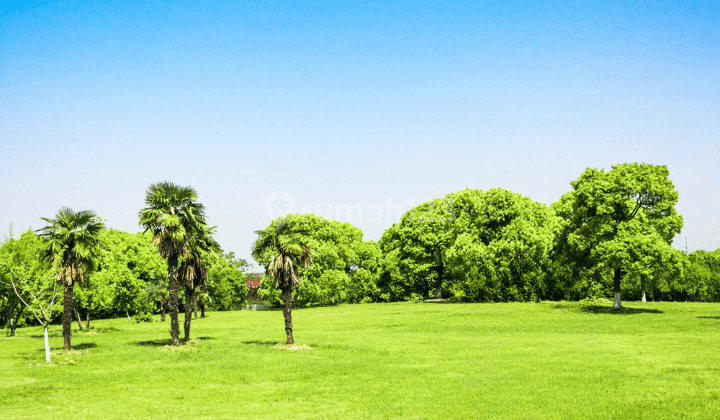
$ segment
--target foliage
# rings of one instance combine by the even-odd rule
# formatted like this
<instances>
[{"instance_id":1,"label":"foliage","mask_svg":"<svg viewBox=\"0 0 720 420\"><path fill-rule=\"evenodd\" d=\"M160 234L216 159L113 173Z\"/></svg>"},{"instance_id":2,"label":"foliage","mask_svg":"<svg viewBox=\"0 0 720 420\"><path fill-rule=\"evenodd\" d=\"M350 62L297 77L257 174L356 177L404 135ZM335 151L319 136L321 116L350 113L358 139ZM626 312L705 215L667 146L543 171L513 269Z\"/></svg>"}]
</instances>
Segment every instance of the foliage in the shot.
<instances>
[{"instance_id":1,"label":"foliage","mask_svg":"<svg viewBox=\"0 0 720 420\"><path fill-rule=\"evenodd\" d=\"M236 257L234 253L220 253L209 260L208 265L208 269L207 294L200 294L200 303L208 304L208 307L214 310L235 310L240 309L245 305L248 293L248 289L245 281L246 277L245 270L250 269L247 261Z\"/></svg>"},{"instance_id":2,"label":"foliage","mask_svg":"<svg viewBox=\"0 0 720 420\"><path fill-rule=\"evenodd\" d=\"M675 210L678 194L669 176L668 167L635 163L614 165L610 171L588 168L579 178L571 183L573 190L566 194L554 206L556 212L563 220L555 254L560 264L574 267L567 274L574 277L589 276L599 279L611 274L618 307L621 282L628 274L645 278L663 271L670 271L679 259L670 245L674 236L681 231L683 223L682 218Z\"/></svg>"},{"instance_id":3,"label":"foliage","mask_svg":"<svg viewBox=\"0 0 720 420\"><path fill-rule=\"evenodd\" d=\"M536 299L547 294L549 289L545 277L548 253L553 243L556 221L548 208L527 198L503 189L479 190L466 189L422 204L408 211L399 222L385 232L380 242L384 254L383 295L388 300L409 299L416 295L424 297L453 297L468 300L519 300Z\"/></svg>"},{"instance_id":4,"label":"foliage","mask_svg":"<svg viewBox=\"0 0 720 420\"><path fill-rule=\"evenodd\" d=\"M297 215L291 214L283 218L272 222L271 226L278 226L282 222L294 226L297 230L296 236L313 251L313 264L307 268L299 266L298 275L304 279L295 290L295 298L298 304L306 306L338 304L348 302L363 302L376 301L380 298L377 285L380 269L381 253L377 244L371 241L366 242L362 240L363 232L350 224L328 219L312 214ZM260 298L281 303L280 292L274 281L266 277L261 282ZM267 266L270 260L268 255L257 255L256 259L262 266Z\"/></svg>"},{"instance_id":5,"label":"foliage","mask_svg":"<svg viewBox=\"0 0 720 420\"><path fill-rule=\"evenodd\" d=\"M29 229L17 239L10 238L0 246L0 312L3 327L8 327L10 334L14 333L14 327L28 325L33 322L33 316L25 307L16 295L11 284L13 280L13 272L23 279L22 288L39 296L43 307L48 307L47 296L41 296L40 291L45 289L48 283L54 276L54 271L49 263L40 257L44 242ZM48 316L57 321L60 315L60 307L54 307L55 311Z\"/></svg>"}]
</instances>

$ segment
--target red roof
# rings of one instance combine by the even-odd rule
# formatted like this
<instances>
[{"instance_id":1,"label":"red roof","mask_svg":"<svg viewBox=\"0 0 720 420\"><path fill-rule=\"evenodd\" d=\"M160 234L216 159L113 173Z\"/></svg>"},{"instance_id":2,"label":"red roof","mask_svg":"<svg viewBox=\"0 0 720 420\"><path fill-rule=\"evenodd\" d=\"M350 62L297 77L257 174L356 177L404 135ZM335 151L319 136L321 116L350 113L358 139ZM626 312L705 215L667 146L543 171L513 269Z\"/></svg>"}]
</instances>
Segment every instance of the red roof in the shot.
<instances>
[{"instance_id":1,"label":"red roof","mask_svg":"<svg viewBox=\"0 0 720 420\"><path fill-rule=\"evenodd\" d=\"M260 286L260 281L255 280L253 281L246 281L246 283L247 287L254 288L259 288Z\"/></svg>"}]
</instances>

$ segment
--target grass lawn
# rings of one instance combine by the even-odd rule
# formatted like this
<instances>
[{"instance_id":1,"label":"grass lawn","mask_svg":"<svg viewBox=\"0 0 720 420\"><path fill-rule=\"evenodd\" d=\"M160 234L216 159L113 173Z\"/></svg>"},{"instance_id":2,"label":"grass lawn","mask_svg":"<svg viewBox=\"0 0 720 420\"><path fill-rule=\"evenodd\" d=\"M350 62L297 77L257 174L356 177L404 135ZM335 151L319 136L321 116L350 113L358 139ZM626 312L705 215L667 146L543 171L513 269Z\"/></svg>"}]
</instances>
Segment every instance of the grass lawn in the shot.
<instances>
[{"instance_id":1,"label":"grass lawn","mask_svg":"<svg viewBox=\"0 0 720 420\"><path fill-rule=\"evenodd\" d=\"M45 364L41 328L19 329L16 338L0 338L0 418L76 419L179 418L413 418L623 419L720 418L720 305L687 303L626 303L631 309L617 315L606 308L551 302L545 303L454 304L418 303L352 305L294 310L296 343L309 345L311 350L287 351L275 347L285 341L281 311L210 313L207 318L193 321L193 341L175 349L167 347L169 323L128 324L125 319L97 320L90 331L73 330L73 352L63 352L60 326L51 327L52 365Z\"/></svg>"}]
</instances>

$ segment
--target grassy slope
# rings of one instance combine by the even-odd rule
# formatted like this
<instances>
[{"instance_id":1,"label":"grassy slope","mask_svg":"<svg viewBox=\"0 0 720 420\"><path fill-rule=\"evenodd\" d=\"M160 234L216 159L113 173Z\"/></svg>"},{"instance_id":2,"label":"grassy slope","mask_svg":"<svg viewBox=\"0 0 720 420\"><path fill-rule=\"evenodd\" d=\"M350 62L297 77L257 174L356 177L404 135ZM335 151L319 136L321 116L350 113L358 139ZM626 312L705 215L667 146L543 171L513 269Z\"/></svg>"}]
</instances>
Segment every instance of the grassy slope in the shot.
<instances>
[{"instance_id":1,"label":"grassy slope","mask_svg":"<svg viewBox=\"0 0 720 420\"><path fill-rule=\"evenodd\" d=\"M307 351L284 351L273 347L284 339L281 312L255 312L211 313L208 318L193 322L193 336L199 340L172 352L165 346L169 323L129 324L123 319L97 321L91 334L74 331L75 353L63 353L60 327L52 327L51 345L58 351L51 366L45 365L40 328L19 329L17 338L0 338L0 412L3 418L265 418L524 418L720 418L720 307L713 304L629 304L641 310L615 315L602 310L583 310L576 304L409 304L354 305L295 310L296 341L314 347Z\"/></svg>"}]
</instances>

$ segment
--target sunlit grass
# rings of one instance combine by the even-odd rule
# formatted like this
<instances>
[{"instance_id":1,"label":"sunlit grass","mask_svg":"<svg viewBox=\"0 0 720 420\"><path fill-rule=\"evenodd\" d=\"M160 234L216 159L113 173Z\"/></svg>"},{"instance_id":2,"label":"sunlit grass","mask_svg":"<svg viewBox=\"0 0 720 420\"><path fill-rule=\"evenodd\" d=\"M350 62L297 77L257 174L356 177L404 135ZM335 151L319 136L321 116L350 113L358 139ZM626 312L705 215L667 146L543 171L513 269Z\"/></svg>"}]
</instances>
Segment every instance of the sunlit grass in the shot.
<instances>
[{"instance_id":1,"label":"sunlit grass","mask_svg":"<svg viewBox=\"0 0 720 420\"><path fill-rule=\"evenodd\" d=\"M631 309L618 314L601 306L584 306L576 303L508 304L406 304L349 305L293 311L297 351L285 351L282 314L276 311L215 313L193 322L193 340L178 348L167 347L169 323L129 324L123 319L96 321L91 331L73 331L73 352L62 352L61 328L52 327L53 364L45 365L40 328L19 329L17 338L0 338L0 411L2 418L416 418L649 418L720 418L720 306L713 304L671 303L626 303Z\"/></svg>"}]
</instances>

